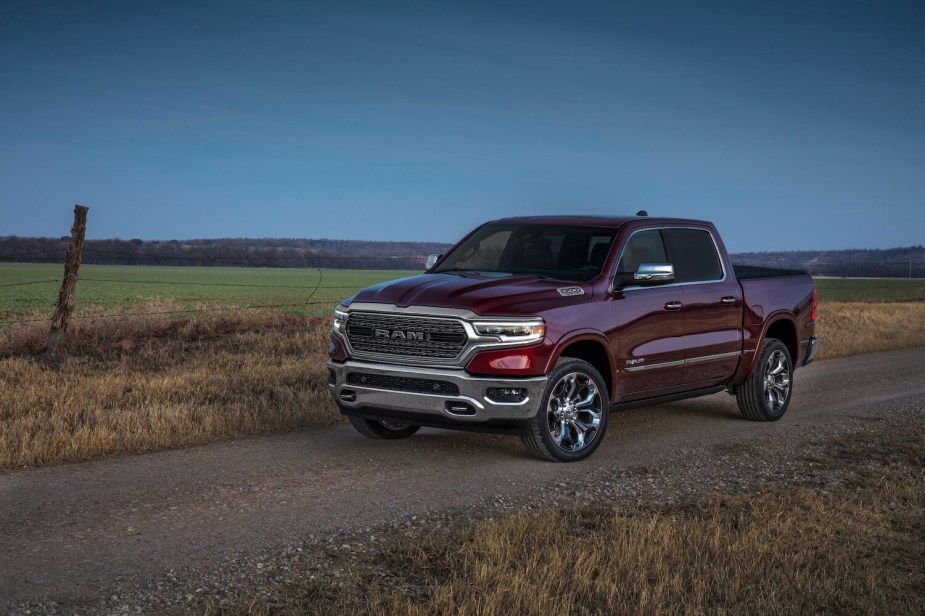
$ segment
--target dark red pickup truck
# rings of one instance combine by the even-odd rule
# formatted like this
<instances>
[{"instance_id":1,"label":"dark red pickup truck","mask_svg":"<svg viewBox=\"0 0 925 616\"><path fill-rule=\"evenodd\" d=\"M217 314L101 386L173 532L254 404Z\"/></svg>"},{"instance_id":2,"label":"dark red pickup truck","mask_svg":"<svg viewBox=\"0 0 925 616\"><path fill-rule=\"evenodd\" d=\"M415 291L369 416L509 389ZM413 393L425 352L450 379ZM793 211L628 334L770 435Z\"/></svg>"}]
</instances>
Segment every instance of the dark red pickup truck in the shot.
<instances>
[{"instance_id":1,"label":"dark red pickup truck","mask_svg":"<svg viewBox=\"0 0 925 616\"><path fill-rule=\"evenodd\" d=\"M424 426L519 434L531 453L545 460L574 461L589 456L603 439L610 411L726 391L736 396L741 414L752 420L773 421L783 417L791 397L794 368L808 364L816 354L814 280L804 272L733 266L714 226L709 222L641 216L616 218L564 216L511 218L484 223L443 255L430 257L426 273L373 286L344 301L336 310L329 355L329 387L339 407L359 432L371 438L404 438Z\"/></svg>"}]
</instances>

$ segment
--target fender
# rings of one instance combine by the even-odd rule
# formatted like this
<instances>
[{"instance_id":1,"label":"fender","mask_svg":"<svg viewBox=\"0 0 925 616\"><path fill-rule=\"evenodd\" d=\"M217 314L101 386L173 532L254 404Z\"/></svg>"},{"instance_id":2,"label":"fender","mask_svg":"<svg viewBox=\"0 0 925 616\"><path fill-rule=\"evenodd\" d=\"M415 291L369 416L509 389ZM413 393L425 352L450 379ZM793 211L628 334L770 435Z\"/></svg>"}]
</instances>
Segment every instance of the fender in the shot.
<instances>
[{"instance_id":1,"label":"fender","mask_svg":"<svg viewBox=\"0 0 925 616\"><path fill-rule=\"evenodd\" d=\"M602 352L600 359L606 360L607 366L600 366L601 361L588 361L598 369L606 381L610 395L613 395L615 375L614 367L616 363L609 340L602 332L588 328L571 331L562 336L557 343L556 348L545 368L547 374L551 372L556 363L562 356L565 350L576 344L583 343L591 343L599 347Z\"/></svg>"},{"instance_id":2,"label":"fender","mask_svg":"<svg viewBox=\"0 0 925 616\"><path fill-rule=\"evenodd\" d=\"M786 310L779 310L766 317L758 336L743 342L743 355L736 372L731 380L730 384L736 385L745 381L753 371L757 360L758 351L766 338L769 330L779 323L786 322L792 329L794 336L797 329L795 314ZM790 351L794 364L797 365L799 349L794 349L791 340L782 340Z\"/></svg>"}]
</instances>

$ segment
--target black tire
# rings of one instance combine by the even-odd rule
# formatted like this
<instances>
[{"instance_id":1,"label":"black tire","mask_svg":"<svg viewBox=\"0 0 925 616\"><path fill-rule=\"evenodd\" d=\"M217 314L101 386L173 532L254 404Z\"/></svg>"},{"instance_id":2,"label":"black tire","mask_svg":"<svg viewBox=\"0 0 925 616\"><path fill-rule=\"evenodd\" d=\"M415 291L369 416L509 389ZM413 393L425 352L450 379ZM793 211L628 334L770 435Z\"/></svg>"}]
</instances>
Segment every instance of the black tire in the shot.
<instances>
[{"instance_id":1,"label":"black tire","mask_svg":"<svg viewBox=\"0 0 925 616\"><path fill-rule=\"evenodd\" d=\"M585 361L569 358L562 358L557 363L549 378L538 412L530 422L528 431L520 437L532 456L549 461L571 462L582 460L591 455L603 439L606 430L609 413L610 401L605 381L595 367Z\"/></svg>"},{"instance_id":2,"label":"black tire","mask_svg":"<svg viewBox=\"0 0 925 616\"><path fill-rule=\"evenodd\" d=\"M348 418L351 424L358 432L371 439L400 439L409 437L419 430L421 426L405 424L398 422L386 420L381 421L349 416Z\"/></svg>"},{"instance_id":3,"label":"black tire","mask_svg":"<svg viewBox=\"0 0 925 616\"><path fill-rule=\"evenodd\" d=\"M777 421L784 415L790 402L792 390L793 366L790 354L786 346L778 339L766 339L761 346L755 366L747 381L736 389L737 404L742 416L754 421Z\"/></svg>"}]
</instances>

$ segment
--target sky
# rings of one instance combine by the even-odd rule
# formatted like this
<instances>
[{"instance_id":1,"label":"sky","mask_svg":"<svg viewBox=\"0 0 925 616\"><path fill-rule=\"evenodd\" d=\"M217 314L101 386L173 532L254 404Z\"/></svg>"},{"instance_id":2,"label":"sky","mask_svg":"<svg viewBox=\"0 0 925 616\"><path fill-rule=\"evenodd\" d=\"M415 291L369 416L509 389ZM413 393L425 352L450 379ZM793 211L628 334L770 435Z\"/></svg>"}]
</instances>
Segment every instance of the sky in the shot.
<instances>
[{"instance_id":1,"label":"sky","mask_svg":"<svg viewBox=\"0 0 925 616\"><path fill-rule=\"evenodd\" d=\"M626 215L645 208L650 214L713 220L731 251L872 248L925 244L925 3L920 0L555 2L302 2L271 0L182 1L4 0L0 6L0 235L56 237L69 234L74 204L89 205L88 238L192 239L225 237L453 241L486 220L507 216L541 214Z\"/></svg>"}]
</instances>

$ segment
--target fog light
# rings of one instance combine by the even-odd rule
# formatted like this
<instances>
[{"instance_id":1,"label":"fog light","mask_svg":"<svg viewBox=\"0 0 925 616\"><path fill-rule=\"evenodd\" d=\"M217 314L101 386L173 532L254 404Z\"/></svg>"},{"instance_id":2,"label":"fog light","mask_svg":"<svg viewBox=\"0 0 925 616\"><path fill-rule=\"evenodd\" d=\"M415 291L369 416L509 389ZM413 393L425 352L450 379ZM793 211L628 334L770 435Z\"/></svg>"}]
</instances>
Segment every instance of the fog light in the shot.
<instances>
[{"instance_id":1,"label":"fog light","mask_svg":"<svg viewBox=\"0 0 925 616\"><path fill-rule=\"evenodd\" d=\"M493 387L486 390L486 398L496 402L511 403L523 402L527 396L527 390L524 388L497 388Z\"/></svg>"},{"instance_id":2,"label":"fog light","mask_svg":"<svg viewBox=\"0 0 925 616\"><path fill-rule=\"evenodd\" d=\"M328 369L328 384L331 385L335 385L336 383L336 374L334 370L332 369Z\"/></svg>"}]
</instances>

